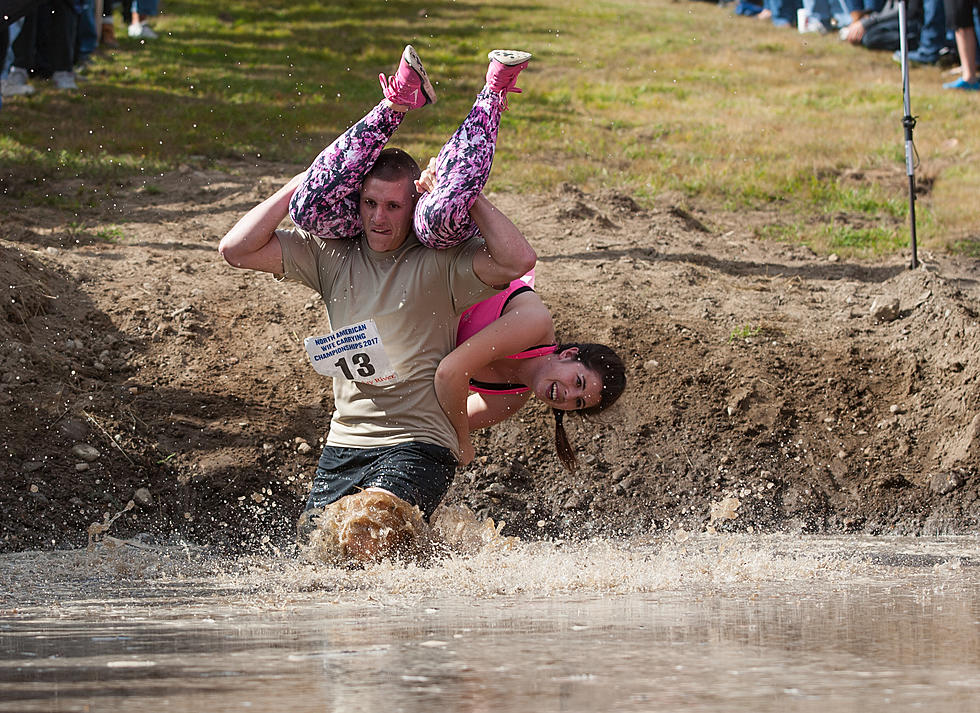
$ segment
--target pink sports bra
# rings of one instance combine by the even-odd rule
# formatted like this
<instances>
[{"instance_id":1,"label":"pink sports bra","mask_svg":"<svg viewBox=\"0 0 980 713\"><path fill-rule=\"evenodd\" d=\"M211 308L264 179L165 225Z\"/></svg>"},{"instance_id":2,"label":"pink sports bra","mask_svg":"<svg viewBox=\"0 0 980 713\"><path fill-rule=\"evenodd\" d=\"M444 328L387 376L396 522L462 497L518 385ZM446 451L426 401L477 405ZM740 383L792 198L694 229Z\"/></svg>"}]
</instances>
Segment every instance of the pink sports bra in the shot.
<instances>
[{"instance_id":1,"label":"pink sports bra","mask_svg":"<svg viewBox=\"0 0 980 713\"><path fill-rule=\"evenodd\" d=\"M534 280L534 271L533 269L524 276L515 280L503 291L469 308L461 315L458 327L457 346L461 344L497 319L501 317L511 298L520 293L533 290ZM483 382L471 378L469 390L480 393L501 394L515 394L530 391L528 386L521 384ZM532 358L553 353L557 349L557 344L536 346L506 357L516 359Z\"/></svg>"}]
</instances>

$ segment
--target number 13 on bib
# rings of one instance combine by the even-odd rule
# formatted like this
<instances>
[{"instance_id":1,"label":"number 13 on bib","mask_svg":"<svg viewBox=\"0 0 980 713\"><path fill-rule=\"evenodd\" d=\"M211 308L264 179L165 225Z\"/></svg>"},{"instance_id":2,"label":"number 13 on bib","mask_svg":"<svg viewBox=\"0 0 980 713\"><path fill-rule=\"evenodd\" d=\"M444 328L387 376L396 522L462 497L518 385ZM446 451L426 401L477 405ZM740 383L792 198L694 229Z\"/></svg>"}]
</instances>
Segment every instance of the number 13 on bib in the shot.
<instances>
[{"instance_id":1,"label":"number 13 on bib","mask_svg":"<svg viewBox=\"0 0 980 713\"><path fill-rule=\"evenodd\" d=\"M380 385L397 382L397 376L383 347L377 327L373 319L362 322L339 329L327 335L308 337L304 340L304 345L315 371L321 374L368 384Z\"/></svg>"}]
</instances>

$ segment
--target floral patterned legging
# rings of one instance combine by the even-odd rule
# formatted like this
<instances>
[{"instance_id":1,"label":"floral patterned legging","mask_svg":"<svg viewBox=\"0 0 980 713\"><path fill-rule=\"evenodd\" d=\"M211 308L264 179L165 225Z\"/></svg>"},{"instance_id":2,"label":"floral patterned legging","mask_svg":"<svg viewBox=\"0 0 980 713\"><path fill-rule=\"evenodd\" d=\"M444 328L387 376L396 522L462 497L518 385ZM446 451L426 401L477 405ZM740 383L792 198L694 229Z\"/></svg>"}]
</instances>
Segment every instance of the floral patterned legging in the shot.
<instances>
[{"instance_id":1,"label":"floral patterned legging","mask_svg":"<svg viewBox=\"0 0 980 713\"><path fill-rule=\"evenodd\" d=\"M364 178L404 117L404 113L394 111L382 102L332 143L316 158L290 202L289 215L298 227L324 238L353 238L364 232L359 213L359 191ZM441 150L436 161L436 185L434 191L423 194L417 203L414 214L414 230L421 243L434 248L447 248L480 234L468 210L487 182L492 163L502 107L500 96L485 87L478 96L468 116Z\"/></svg>"}]
</instances>

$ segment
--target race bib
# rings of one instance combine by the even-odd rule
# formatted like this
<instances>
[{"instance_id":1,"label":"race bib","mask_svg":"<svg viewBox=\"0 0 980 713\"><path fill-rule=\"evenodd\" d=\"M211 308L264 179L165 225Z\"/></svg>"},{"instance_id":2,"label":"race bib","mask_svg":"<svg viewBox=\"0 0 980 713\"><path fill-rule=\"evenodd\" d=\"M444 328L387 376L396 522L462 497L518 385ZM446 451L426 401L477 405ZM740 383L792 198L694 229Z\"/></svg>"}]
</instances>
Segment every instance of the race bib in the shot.
<instances>
[{"instance_id":1,"label":"race bib","mask_svg":"<svg viewBox=\"0 0 980 713\"><path fill-rule=\"evenodd\" d=\"M315 371L324 375L375 385L397 382L397 376L385 351L375 322L371 319L339 329L327 335L308 337L304 340L304 345Z\"/></svg>"}]
</instances>

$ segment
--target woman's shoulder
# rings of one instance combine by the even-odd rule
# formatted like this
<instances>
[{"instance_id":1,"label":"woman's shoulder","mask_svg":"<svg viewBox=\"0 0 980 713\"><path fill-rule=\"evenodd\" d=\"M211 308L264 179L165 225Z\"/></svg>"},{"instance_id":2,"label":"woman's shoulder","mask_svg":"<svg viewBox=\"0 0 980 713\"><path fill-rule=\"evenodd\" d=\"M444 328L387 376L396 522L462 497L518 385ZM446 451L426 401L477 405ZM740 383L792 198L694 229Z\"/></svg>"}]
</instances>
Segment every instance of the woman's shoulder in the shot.
<instances>
[{"instance_id":1,"label":"woman's shoulder","mask_svg":"<svg viewBox=\"0 0 980 713\"><path fill-rule=\"evenodd\" d=\"M526 290L513 295L500 316L505 316L511 314L520 315L522 328L529 331L533 329L543 336L549 337L552 342L554 338L554 325L550 312L537 293L532 290Z\"/></svg>"}]
</instances>

